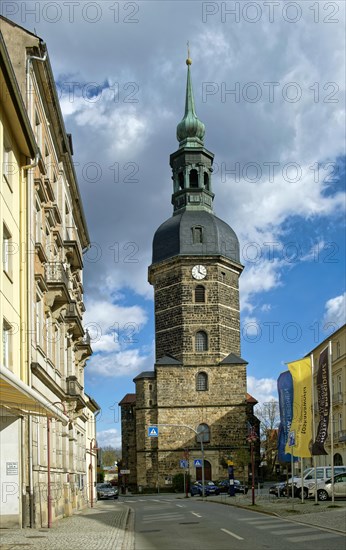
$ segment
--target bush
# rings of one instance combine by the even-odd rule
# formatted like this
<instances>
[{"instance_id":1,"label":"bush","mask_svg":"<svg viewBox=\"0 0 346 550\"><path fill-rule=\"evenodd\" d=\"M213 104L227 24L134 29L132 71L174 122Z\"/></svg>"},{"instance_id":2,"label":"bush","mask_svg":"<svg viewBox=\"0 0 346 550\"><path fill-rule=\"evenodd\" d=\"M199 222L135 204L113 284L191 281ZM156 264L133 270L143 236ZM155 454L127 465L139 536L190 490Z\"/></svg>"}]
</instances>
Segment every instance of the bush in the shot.
<instances>
[{"instance_id":1,"label":"bush","mask_svg":"<svg viewBox=\"0 0 346 550\"><path fill-rule=\"evenodd\" d=\"M184 476L183 472L178 474L174 475L172 481L173 486L173 490L176 492L185 492L184 481ZM186 474L187 481L188 487L190 484L190 475Z\"/></svg>"}]
</instances>

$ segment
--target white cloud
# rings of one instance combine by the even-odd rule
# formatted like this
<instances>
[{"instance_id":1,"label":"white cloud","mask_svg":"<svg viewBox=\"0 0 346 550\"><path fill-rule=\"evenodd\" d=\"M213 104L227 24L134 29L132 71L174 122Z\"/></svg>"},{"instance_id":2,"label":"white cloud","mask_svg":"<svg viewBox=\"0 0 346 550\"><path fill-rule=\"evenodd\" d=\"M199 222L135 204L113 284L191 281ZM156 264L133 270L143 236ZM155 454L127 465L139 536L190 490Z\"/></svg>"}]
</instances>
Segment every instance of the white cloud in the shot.
<instances>
[{"instance_id":1,"label":"white cloud","mask_svg":"<svg viewBox=\"0 0 346 550\"><path fill-rule=\"evenodd\" d=\"M281 285L281 275L280 271L282 267L282 262L279 260L274 258L271 260L264 260L261 262L251 265L245 269L240 279L240 286L241 306L244 311L253 312L254 306L251 301L256 294L266 292Z\"/></svg>"},{"instance_id":2,"label":"white cloud","mask_svg":"<svg viewBox=\"0 0 346 550\"><path fill-rule=\"evenodd\" d=\"M97 441L98 447L112 446L113 447L118 449L121 448L121 436L120 432L116 429L112 428L114 429L110 429L102 430L97 432Z\"/></svg>"},{"instance_id":3,"label":"white cloud","mask_svg":"<svg viewBox=\"0 0 346 550\"><path fill-rule=\"evenodd\" d=\"M264 378L258 379L252 376L247 376L247 391L258 401L260 405L273 400L276 401L278 400L277 389L277 380L270 378Z\"/></svg>"},{"instance_id":4,"label":"white cloud","mask_svg":"<svg viewBox=\"0 0 346 550\"><path fill-rule=\"evenodd\" d=\"M324 324L326 325L329 323L333 325L336 329L340 327L345 324L346 320L346 293L345 293L334 298L328 300L325 305Z\"/></svg>"},{"instance_id":5,"label":"white cloud","mask_svg":"<svg viewBox=\"0 0 346 550\"><path fill-rule=\"evenodd\" d=\"M110 378L125 377L131 378L143 370L152 368L153 364L151 360L151 355L141 355L141 351L137 349L115 352L104 355L100 354L94 354L88 363L88 374L91 376L97 375L97 376Z\"/></svg>"}]
</instances>

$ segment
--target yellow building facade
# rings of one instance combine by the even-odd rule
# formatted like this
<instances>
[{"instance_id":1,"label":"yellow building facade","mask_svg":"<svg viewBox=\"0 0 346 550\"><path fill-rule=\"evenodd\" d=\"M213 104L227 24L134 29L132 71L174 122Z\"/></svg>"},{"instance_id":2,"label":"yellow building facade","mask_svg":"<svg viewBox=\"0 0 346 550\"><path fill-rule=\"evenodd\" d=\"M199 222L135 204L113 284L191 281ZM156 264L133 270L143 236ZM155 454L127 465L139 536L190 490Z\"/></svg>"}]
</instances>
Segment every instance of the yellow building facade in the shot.
<instances>
[{"instance_id":1,"label":"yellow building facade","mask_svg":"<svg viewBox=\"0 0 346 550\"><path fill-rule=\"evenodd\" d=\"M7 19L0 17L2 55L1 78L13 86L1 86L1 211L2 265L0 295L2 336L0 386L1 432L1 473L7 484L2 484L0 520L3 527L15 525L37 527L51 526L55 519L68 515L94 501L96 493L90 470L96 471L96 434L95 415L100 408L84 391L84 367L92 352L88 333L83 329L83 254L87 249L90 241L72 158L73 152L71 136L66 133L47 49L43 40Z\"/></svg>"}]
</instances>

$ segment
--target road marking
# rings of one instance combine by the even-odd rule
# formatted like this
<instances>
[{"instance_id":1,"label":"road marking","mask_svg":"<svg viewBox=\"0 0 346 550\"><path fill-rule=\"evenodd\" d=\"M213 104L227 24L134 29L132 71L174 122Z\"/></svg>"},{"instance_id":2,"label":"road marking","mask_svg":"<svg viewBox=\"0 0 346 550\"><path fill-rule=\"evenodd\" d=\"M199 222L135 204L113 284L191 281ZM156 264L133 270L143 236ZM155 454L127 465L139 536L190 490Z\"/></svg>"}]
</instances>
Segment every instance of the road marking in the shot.
<instances>
[{"instance_id":1,"label":"road marking","mask_svg":"<svg viewBox=\"0 0 346 550\"><path fill-rule=\"evenodd\" d=\"M152 502L162 502L159 500L155 499L151 499Z\"/></svg>"},{"instance_id":2,"label":"road marking","mask_svg":"<svg viewBox=\"0 0 346 550\"><path fill-rule=\"evenodd\" d=\"M301 536L300 538L299 536L295 537L289 537L287 540L294 542L306 542L314 540L322 539L333 538L340 536L340 535L335 534L331 533L327 534L318 533L320 534Z\"/></svg>"},{"instance_id":3,"label":"road marking","mask_svg":"<svg viewBox=\"0 0 346 550\"><path fill-rule=\"evenodd\" d=\"M256 522L269 521L273 521L273 516L267 516L269 517L264 517L260 519L257 518L259 517L252 518L254 517L248 518L239 518L238 521L245 521L251 523Z\"/></svg>"},{"instance_id":4,"label":"road marking","mask_svg":"<svg viewBox=\"0 0 346 550\"><path fill-rule=\"evenodd\" d=\"M197 517L201 518L202 516L197 513L193 512L190 512Z\"/></svg>"},{"instance_id":5,"label":"road marking","mask_svg":"<svg viewBox=\"0 0 346 550\"><path fill-rule=\"evenodd\" d=\"M275 529L279 528L286 527L289 522L283 522L279 520L275 523L268 523L264 525L255 525L256 529L264 530L265 529Z\"/></svg>"},{"instance_id":6,"label":"road marking","mask_svg":"<svg viewBox=\"0 0 346 550\"><path fill-rule=\"evenodd\" d=\"M227 529L221 528L221 532L222 531L239 540L244 540L243 538L237 535L236 534L229 531Z\"/></svg>"},{"instance_id":7,"label":"road marking","mask_svg":"<svg viewBox=\"0 0 346 550\"><path fill-rule=\"evenodd\" d=\"M176 504L177 507L181 507L182 508L186 506L184 505Z\"/></svg>"},{"instance_id":8,"label":"road marking","mask_svg":"<svg viewBox=\"0 0 346 550\"><path fill-rule=\"evenodd\" d=\"M270 534L277 535L297 534L298 535L302 533L308 532L315 533L316 529L311 528L313 527L299 528L295 527L297 526L292 526L291 529L286 529L274 531L271 531Z\"/></svg>"}]
</instances>

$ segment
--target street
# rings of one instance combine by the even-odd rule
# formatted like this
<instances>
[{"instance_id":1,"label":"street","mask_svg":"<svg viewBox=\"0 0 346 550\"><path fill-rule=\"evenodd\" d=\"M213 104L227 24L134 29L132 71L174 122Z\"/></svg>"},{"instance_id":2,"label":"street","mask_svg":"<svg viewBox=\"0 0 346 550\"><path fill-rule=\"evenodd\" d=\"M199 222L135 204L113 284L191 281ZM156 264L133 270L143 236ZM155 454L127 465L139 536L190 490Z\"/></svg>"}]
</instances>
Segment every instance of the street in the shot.
<instances>
[{"instance_id":1,"label":"street","mask_svg":"<svg viewBox=\"0 0 346 550\"><path fill-rule=\"evenodd\" d=\"M339 550L345 545L345 536L313 526L305 525L285 519L233 507L225 506L195 498L181 499L166 494L162 496L144 496L128 499L127 503L135 513L134 524L134 550L175 550L180 548L205 550L242 549L246 550L271 549L289 550L294 546L298 549L312 549L316 550L324 548Z\"/></svg>"}]
</instances>

